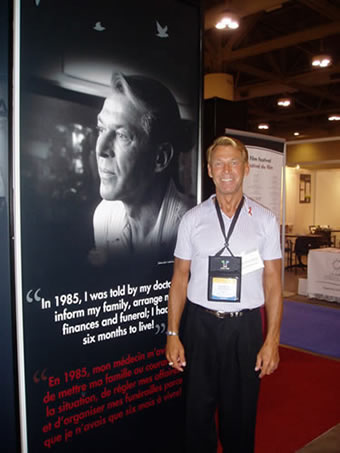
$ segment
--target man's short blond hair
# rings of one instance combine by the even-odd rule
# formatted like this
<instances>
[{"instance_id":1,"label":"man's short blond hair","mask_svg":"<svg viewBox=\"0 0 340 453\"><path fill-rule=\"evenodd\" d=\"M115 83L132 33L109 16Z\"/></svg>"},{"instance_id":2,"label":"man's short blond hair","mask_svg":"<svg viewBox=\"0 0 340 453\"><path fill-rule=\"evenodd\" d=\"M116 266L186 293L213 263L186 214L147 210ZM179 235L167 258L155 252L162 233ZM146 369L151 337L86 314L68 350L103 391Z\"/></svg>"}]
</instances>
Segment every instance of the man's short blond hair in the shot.
<instances>
[{"instance_id":1,"label":"man's short blond hair","mask_svg":"<svg viewBox=\"0 0 340 453\"><path fill-rule=\"evenodd\" d=\"M231 146L237 149L241 152L244 162L248 163L248 152L245 146L242 142L237 139L226 136L221 136L217 138L216 138L212 144L207 150L206 153L207 162L210 163L211 155L212 151L218 146Z\"/></svg>"}]
</instances>

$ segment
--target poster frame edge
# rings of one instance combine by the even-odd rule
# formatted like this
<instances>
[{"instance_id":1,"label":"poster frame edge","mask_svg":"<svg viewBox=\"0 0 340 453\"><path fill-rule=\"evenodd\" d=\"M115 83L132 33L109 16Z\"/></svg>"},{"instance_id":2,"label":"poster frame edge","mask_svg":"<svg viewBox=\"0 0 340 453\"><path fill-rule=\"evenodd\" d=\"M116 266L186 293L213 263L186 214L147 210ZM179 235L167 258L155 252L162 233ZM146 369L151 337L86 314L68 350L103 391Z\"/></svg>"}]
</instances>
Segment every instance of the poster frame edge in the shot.
<instances>
[{"instance_id":1,"label":"poster frame edge","mask_svg":"<svg viewBox=\"0 0 340 453\"><path fill-rule=\"evenodd\" d=\"M21 205L20 194L20 46L21 32L20 28L21 24L21 0L14 0L13 5L13 96L12 100L13 104L12 120L13 166L13 217L14 247L15 300L16 312L16 327L17 355L18 378L20 441L22 453L27 453L26 397L25 363L24 350L23 316L22 283L21 248L21 214L20 209Z\"/></svg>"},{"instance_id":2,"label":"poster frame edge","mask_svg":"<svg viewBox=\"0 0 340 453\"><path fill-rule=\"evenodd\" d=\"M203 117L204 113L203 110L204 88L203 65L203 49L204 21L203 10L201 2L195 7L198 9L199 27L199 50L198 48L199 56L199 85L198 114L198 132L197 141L198 145L197 154L197 166L196 170L197 174L197 189L196 200L197 204L201 203L203 194L202 191L203 178L202 177L203 153L202 147L203 125Z\"/></svg>"}]
</instances>

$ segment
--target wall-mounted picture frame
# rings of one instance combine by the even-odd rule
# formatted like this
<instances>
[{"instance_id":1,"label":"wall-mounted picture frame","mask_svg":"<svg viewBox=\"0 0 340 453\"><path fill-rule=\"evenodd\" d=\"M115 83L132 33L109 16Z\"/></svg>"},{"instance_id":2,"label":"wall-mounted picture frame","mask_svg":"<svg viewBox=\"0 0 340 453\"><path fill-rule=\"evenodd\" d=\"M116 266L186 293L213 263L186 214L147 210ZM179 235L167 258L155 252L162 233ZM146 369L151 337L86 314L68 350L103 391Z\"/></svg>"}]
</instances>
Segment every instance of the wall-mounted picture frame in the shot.
<instances>
[{"instance_id":1,"label":"wall-mounted picture frame","mask_svg":"<svg viewBox=\"0 0 340 453\"><path fill-rule=\"evenodd\" d=\"M302 203L311 203L311 175L309 174L300 174L299 181L299 202Z\"/></svg>"}]
</instances>

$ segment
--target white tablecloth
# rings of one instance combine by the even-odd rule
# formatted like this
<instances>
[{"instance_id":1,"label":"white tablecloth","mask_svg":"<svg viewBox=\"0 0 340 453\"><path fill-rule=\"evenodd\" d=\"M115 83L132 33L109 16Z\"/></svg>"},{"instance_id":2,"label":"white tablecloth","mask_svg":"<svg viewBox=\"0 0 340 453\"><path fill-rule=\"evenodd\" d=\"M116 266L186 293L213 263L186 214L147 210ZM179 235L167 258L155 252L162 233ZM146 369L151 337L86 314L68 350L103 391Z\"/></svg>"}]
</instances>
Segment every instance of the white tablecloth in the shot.
<instances>
[{"instance_id":1,"label":"white tablecloth","mask_svg":"<svg viewBox=\"0 0 340 453\"><path fill-rule=\"evenodd\" d=\"M340 304L340 249L332 248L322 248L318 249L313 249L309 251L308 258L308 264L307 275L308 279L307 284L308 297L322 299L339 302Z\"/></svg>"}]
</instances>

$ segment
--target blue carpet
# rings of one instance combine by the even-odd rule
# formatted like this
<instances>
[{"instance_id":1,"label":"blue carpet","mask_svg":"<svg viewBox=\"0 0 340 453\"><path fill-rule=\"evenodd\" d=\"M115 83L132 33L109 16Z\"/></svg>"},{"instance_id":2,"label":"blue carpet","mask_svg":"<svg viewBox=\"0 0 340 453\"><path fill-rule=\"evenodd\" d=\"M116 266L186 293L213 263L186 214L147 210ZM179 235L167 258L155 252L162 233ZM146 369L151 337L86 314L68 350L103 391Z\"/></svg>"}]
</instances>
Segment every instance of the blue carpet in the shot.
<instances>
[{"instance_id":1,"label":"blue carpet","mask_svg":"<svg viewBox=\"0 0 340 453\"><path fill-rule=\"evenodd\" d=\"M281 331L281 344L295 347L321 354L333 357L340 358L340 309L284 300L284 307Z\"/></svg>"}]
</instances>

